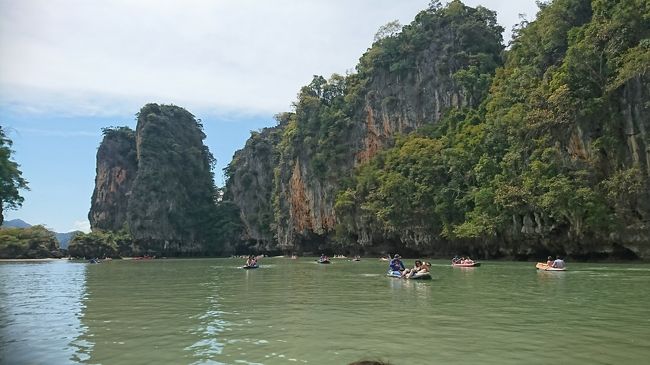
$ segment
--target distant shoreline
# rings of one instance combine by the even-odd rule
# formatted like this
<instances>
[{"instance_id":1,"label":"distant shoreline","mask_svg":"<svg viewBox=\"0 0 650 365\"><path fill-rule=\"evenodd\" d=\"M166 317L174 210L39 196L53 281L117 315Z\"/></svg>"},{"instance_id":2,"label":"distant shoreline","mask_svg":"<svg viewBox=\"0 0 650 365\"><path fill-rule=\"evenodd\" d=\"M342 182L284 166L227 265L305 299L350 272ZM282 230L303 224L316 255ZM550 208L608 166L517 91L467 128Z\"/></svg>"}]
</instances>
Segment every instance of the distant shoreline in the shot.
<instances>
[{"instance_id":1,"label":"distant shoreline","mask_svg":"<svg viewBox=\"0 0 650 365\"><path fill-rule=\"evenodd\" d=\"M66 258L42 258L38 259L0 259L0 262L35 262L54 261L68 261L68 259Z\"/></svg>"}]
</instances>

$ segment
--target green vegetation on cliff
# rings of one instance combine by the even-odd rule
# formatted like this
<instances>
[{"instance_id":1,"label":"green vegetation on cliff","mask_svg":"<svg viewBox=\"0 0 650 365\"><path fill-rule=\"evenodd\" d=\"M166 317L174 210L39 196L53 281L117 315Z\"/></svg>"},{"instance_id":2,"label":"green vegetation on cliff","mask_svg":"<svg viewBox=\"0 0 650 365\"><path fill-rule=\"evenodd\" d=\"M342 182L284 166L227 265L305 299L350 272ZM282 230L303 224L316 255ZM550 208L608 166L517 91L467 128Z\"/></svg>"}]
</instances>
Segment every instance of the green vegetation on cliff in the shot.
<instances>
[{"instance_id":1,"label":"green vegetation on cliff","mask_svg":"<svg viewBox=\"0 0 650 365\"><path fill-rule=\"evenodd\" d=\"M139 111L136 131L123 127L103 129L104 137L97 154L97 175L89 217L93 234L78 236L69 249L80 256L161 254L166 255L193 255L220 254L227 243L222 237L228 237L232 227L216 226L216 222L229 214L229 209L218 202L219 198L213 179L214 157L203 143L204 135L201 122L185 109L170 105L147 104Z\"/></svg>"},{"instance_id":2,"label":"green vegetation on cliff","mask_svg":"<svg viewBox=\"0 0 650 365\"><path fill-rule=\"evenodd\" d=\"M272 191L273 219L249 219L259 212L241 209L247 231L273 231L278 250L346 249L351 251L406 247L423 253L444 254L465 252L478 255L528 257L557 251L577 257L616 254L645 257L650 256L650 112L650 4L646 1L559 0L541 4L537 19L517 26L511 48L504 53L495 14L484 8L470 8L455 0L444 7L435 2L399 32L393 22L382 29L372 47L361 57L356 74L326 78L316 76L299 94L294 113L288 113L273 139L265 139L269 151L279 155L276 165L260 168L234 162L229 168L228 186L242 185L241 177L253 174L273 177L264 181L264 191ZM235 192L231 197L240 207L252 201ZM238 154L255 160L256 152L248 145Z\"/></svg>"},{"instance_id":3,"label":"green vegetation on cliff","mask_svg":"<svg viewBox=\"0 0 650 365\"><path fill-rule=\"evenodd\" d=\"M355 242L362 231L369 230L375 239L394 240L424 250L452 252L462 250L476 254L521 256L544 251L566 252L574 256L585 256L600 252L610 252L622 246L641 256L648 255L650 207L648 173L649 120L647 114L650 91L648 80L650 41L650 4L642 1L624 1L618 2L558 0L542 7L537 20L519 29L503 68L498 70L486 99L478 109L449 112L435 127L408 136L357 171L354 184L336 198L340 238Z\"/></svg>"}]
</instances>

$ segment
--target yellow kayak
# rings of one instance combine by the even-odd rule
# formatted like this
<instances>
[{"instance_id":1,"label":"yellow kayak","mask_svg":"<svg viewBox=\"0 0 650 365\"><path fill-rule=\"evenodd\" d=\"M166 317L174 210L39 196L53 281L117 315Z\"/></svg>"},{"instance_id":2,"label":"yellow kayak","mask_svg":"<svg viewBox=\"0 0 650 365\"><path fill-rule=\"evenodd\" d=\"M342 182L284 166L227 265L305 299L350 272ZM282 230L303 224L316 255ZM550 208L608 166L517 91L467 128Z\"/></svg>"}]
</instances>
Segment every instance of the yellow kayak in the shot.
<instances>
[{"instance_id":1,"label":"yellow kayak","mask_svg":"<svg viewBox=\"0 0 650 365\"><path fill-rule=\"evenodd\" d=\"M545 263L537 263L536 265L536 269L540 270L549 271L566 271L566 268L555 268L550 266Z\"/></svg>"}]
</instances>

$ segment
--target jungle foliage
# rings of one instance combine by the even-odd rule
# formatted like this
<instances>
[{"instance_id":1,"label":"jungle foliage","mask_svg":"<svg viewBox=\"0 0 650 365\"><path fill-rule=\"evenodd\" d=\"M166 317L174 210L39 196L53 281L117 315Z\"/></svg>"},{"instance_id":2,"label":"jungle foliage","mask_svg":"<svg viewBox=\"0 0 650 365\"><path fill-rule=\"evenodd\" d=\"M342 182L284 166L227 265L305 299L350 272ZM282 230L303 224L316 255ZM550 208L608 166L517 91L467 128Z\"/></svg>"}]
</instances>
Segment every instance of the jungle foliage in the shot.
<instances>
[{"instance_id":1,"label":"jungle foliage","mask_svg":"<svg viewBox=\"0 0 650 365\"><path fill-rule=\"evenodd\" d=\"M4 221L3 211L7 209L15 209L21 206L24 199L20 194L19 189L28 190L27 181L22 177L22 173L19 168L20 166L16 162L12 161L11 156L13 152L11 149L13 142L9 139L0 125L0 226Z\"/></svg>"},{"instance_id":2,"label":"jungle foliage","mask_svg":"<svg viewBox=\"0 0 650 365\"><path fill-rule=\"evenodd\" d=\"M531 239L542 244L560 240L558 251L575 252L585 249L579 242L601 242L612 240L612 231L620 237L633 226L647 233L650 216L648 165L642 146L650 146L650 135L641 131L649 125L646 115L626 113L626 108L648 111L650 56L650 2L642 0L609 1L603 0L557 0L542 6L535 21L523 24L517 29L503 65L493 78L475 78L467 81L483 99L479 107L452 110L436 125L399 138L395 146L382 152L371 161L357 169L353 181L337 196L338 238L352 245L357 242L362 231L369 230L379 239L399 241L407 246L425 248L451 242L456 249L495 254L507 247L515 253L529 249Z\"/></svg>"}]
</instances>

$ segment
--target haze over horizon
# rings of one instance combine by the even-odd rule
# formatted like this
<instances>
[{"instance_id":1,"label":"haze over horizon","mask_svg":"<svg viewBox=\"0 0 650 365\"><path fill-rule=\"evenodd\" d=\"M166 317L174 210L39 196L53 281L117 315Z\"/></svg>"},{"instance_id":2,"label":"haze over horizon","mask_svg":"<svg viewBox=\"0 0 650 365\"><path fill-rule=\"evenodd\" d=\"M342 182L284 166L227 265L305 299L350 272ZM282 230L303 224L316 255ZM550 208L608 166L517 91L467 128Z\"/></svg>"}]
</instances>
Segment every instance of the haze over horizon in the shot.
<instances>
[{"instance_id":1,"label":"haze over horizon","mask_svg":"<svg viewBox=\"0 0 650 365\"><path fill-rule=\"evenodd\" d=\"M251 131L274 125L272 115L290 109L301 86L307 84L314 74L329 75L353 70L359 58L372 43L374 34L380 26L397 18L402 24L409 24L418 12L427 7L428 1L320 1L302 2L285 0L274 2L193 0L185 2L147 0L134 2L123 0L90 3L79 0L31 0L16 2L0 0L0 123L14 143L13 160L19 163L31 190L21 192L25 200L22 209L6 212L6 220L19 218L30 224L43 224L58 232L89 229L87 218L95 177L95 154L102 137L101 128L114 125L136 126L134 115L147 102L181 105L202 120L208 137L205 142L218 160L214 178L219 186L223 185L222 168L228 164L235 150L242 148ZM520 22L519 14L524 12L531 21L537 9L534 0L516 2L489 0L463 1L470 6L482 5L497 12L499 22L505 28L504 41L509 42L512 26Z\"/></svg>"}]
</instances>

